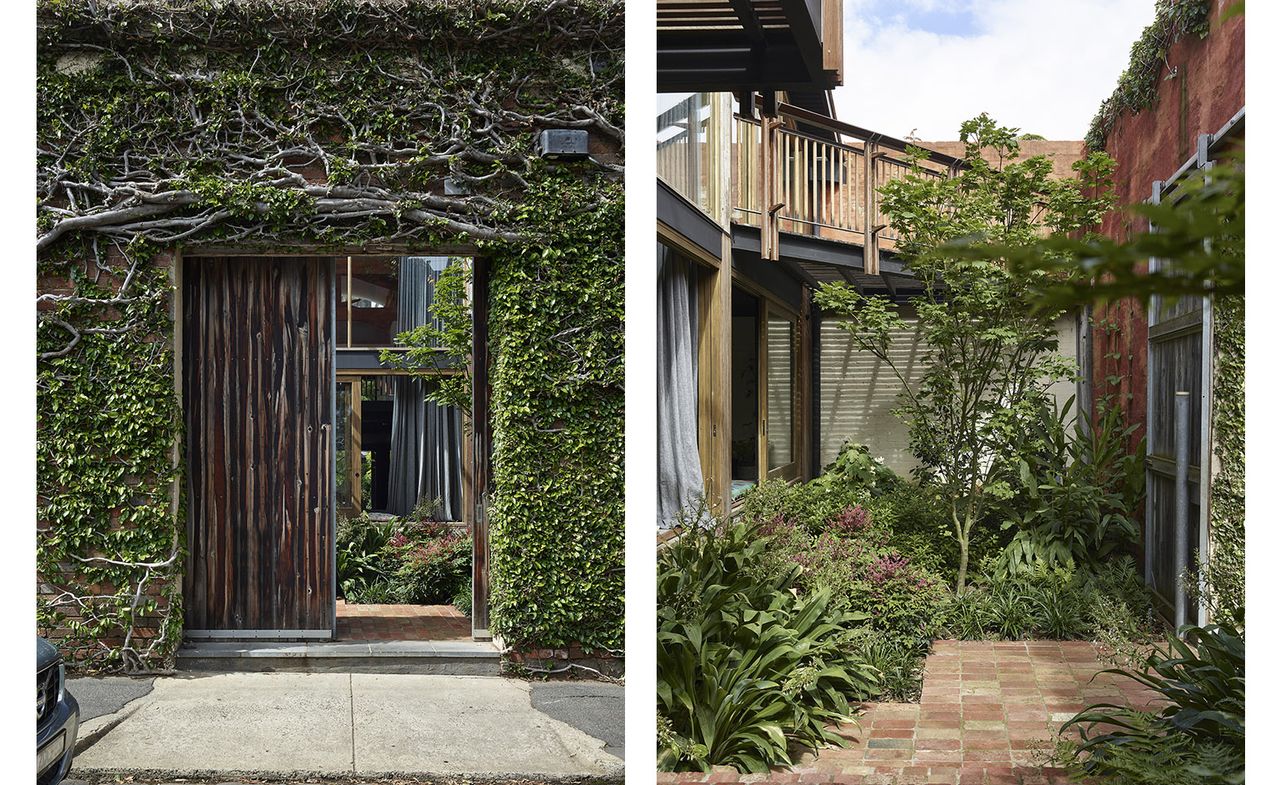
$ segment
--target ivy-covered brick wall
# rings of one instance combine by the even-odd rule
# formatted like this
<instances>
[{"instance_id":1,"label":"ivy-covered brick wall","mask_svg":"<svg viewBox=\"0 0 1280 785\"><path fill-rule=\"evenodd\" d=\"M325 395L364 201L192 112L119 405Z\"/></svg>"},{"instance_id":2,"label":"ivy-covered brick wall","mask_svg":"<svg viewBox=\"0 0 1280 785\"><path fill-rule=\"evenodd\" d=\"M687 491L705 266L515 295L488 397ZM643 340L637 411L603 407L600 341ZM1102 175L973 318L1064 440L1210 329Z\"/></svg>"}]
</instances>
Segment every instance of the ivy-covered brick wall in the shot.
<instances>
[{"instance_id":1,"label":"ivy-covered brick wall","mask_svg":"<svg viewBox=\"0 0 1280 785\"><path fill-rule=\"evenodd\" d=\"M41 0L38 6L37 246L38 250L38 615L40 628L88 666L137 670L167 666L180 639L183 511L180 415L174 382L171 258L215 247L258 252L381 253L462 249L489 259L494 494L491 503L493 630L518 647L615 652L622 642L622 308L623 16L619 0L484 0L480 2L324 0L176 4L151 0ZM590 160L557 164L538 157L535 139L546 128L580 128L590 133ZM451 310L454 349L465 346L466 310ZM468 395L465 379L447 394Z\"/></svg>"},{"instance_id":2,"label":"ivy-covered brick wall","mask_svg":"<svg viewBox=\"0 0 1280 785\"><path fill-rule=\"evenodd\" d=\"M1214 361L1212 412L1214 467L1210 504L1210 556L1201 565L1211 609L1223 619L1230 619L1235 611L1245 611L1245 306L1244 297L1222 297L1215 300L1213 318Z\"/></svg>"},{"instance_id":3,"label":"ivy-covered brick wall","mask_svg":"<svg viewBox=\"0 0 1280 785\"><path fill-rule=\"evenodd\" d=\"M1131 58L1114 91L1101 105L1085 138L1087 150L1105 150L1117 162L1113 179L1118 205L1138 204L1150 199L1152 182L1170 177L1194 153L1197 135L1217 132L1244 104L1244 16L1227 16L1228 4L1207 0L1157 0L1152 22L1131 48ZM1124 299L1096 312L1094 388L1113 396L1124 408L1129 422L1142 423L1146 415L1146 365L1147 317L1140 303ZM1129 211L1116 210L1104 219L1102 231L1119 242L1148 228ZM1134 447L1145 432L1142 427L1132 437Z\"/></svg>"},{"instance_id":4,"label":"ivy-covered brick wall","mask_svg":"<svg viewBox=\"0 0 1280 785\"><path fill-rule=\"evenodd\" d=\"M1245 19L1242 4L1204 0L1156 0L1153 20L1131 48L1130 61L1111 96L1102 103L1085 139L1087 150L1106 150L1117 162L1114 179L1118 204L1140 203L1149 199L1153 181L1168 178L1195 153L1198 135L1217 132L1245 105L1244 74ZM1214 300L1212 417L1214 470L1210 502L1211 559L1200 559L1210 599L1225 616L1243 604L1244 493L1244 299L1223 296ZM1145 304L1128 298L1095 311L1093 380L1097 392L1115 396L1125 408L1128 421L1142 425L1132 436L1135 447L1145 430L1148 332ZM1131 212L1118 209L1104 219L1102 232L1120 242L1148 227Z\"/></svg>"}]
</instances>

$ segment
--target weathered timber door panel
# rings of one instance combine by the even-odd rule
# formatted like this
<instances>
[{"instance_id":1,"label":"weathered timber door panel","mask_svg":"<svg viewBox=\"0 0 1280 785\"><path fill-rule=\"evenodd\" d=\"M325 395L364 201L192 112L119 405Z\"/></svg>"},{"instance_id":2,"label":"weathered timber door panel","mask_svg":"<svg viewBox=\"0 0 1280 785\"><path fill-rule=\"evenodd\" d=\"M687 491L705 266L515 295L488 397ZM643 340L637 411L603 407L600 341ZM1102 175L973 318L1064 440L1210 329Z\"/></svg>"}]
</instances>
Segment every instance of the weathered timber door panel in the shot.
<instances>
[{"instance_id":1,"label":"weathered timber door panel","mask_svg":"<svg viewBox=\"0 0 1280 785\"><path fill-rule=\"evenodd\" d=\"M476 640L489 640L490 561L488 510L492 489L491 474L492 424L490 418L491 391L489 383L489 345L488 326L490 270L488 260L481 257L472 261L472 354L470 360L472 383L471 483L473 551L472 572L472 635Z\"/></svg>"},{"instance_id":2,"label":"weathered timber door panel","mask_svg":"<svg viewBox=\"0 0 1280 785\"><path fill-rule=\"evenodd\" d=\"M218 257L186 259L183 272L183 387L187 456L188 566L185 579L187 632L192 636L331 637L334 627L334 441L333 259L311 257Z\"/></svg>"}]
</instances>

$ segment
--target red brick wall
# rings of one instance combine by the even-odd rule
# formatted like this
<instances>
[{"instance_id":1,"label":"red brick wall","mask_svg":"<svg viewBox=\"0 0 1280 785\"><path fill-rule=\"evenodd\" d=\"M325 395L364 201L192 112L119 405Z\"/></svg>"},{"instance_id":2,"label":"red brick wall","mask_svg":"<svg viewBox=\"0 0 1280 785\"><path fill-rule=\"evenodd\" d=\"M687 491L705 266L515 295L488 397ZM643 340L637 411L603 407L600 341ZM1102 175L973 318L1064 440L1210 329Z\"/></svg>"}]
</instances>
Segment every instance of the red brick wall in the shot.
<instances>
[{"instance_id":1,"label":"red brick wall","mask_svg":"<svg viewBox=\"0 0 1280 785\"><path fill-rule=\"evenodd\" d=\"M79 563L63 560L51 574L37 574L36 593L38 601L51 605L62 617L62 624L50 627L39 626L36 632L58 646L69 664L87 664L96 669L108 651L123 646L127 629L116 625L91 639L73 630L76 625L94 625L101 617L113 615L118 606L113 596L118 590L134 591L137 585L118 586L107 583L92 583L84 576ZM159 613L135 616L130 643L132 650L141 651L160 635L169 607L164 595L167 589L181 587L182 564L178 563L172 571L156 570L151 573L142 596L158 601ZM128 263L116 247L108 247L104 262L107 267L117 271L115 275L97 270L93 261L87 259L75 265L77 271L106 289L113 290L121 285ZM48 272L37 275L37 294L70 295L76 291L69 268L66 274ZM167 270L174 264L173 251L163 250L157 253L151 262L153 266ZM135 524L120 521L121 510L105 512L98 510L94 514L108 514L111 528L131 527ZM47 536L50 524L47 520L37 519L37 539ZM58 306L55 302L37 302L37 311L52 311ZM172 333L150 335L152 341L172 341ZM110 309L103 311L108 318L118 318L119 314ZM134 577L141 578L146 571L139 567ZM174 296L171 292L168 303L170 310Z\"/></svg>"},{"instance_id":2,"label":"red brick wall","mask_svg":"<svg viewBox=\"0 0 1280 785\"><path fill-rule=\"evenodd\" d=\"M1122 112L1107 139L1106 150L1117 162L1115 177L1117 201L1120 205L1138 204L1151 196L1152 181L1166 179L1195 152L1197 136L1218 131L1244 104L1244 16L1219 22L1228 0L1215 0L1211 12L1211 32L1206 38L1186 37L1172 47L1167 59L1169 66L1177 69L1177 76L1159 81L1155 105L1136 115ZM1147 316L1141 303L1126 300L1095 312L1093 380L1096 395L1131 393L1126 406L1129 423L1144 423L1146 411L1146 364ZM1124 210L1116 210L1103 223L1103 233L1121 241L1134 232L1146 231L1146 223ZM1140 439L1144 426L1133 438Z\"/></svg>"},{"instance_id":3,"label":"red brick wall","mask_svg":"<svg viewBox=\"0 0 1280 785\"><path fill-rule=\"evenodd\" d=\"M1019 141L1019 161L1032 157L1042 155L1048 157L1053 164L1053 177L1063 179L1076 177L1071 166L1083 157L1083 143L1079 141L1064 141L1027 139ZM965 144L959 141L924 141L915 143L919 146L957 157L962 157L965 152ZM985 149L982 156L992 165L998 164L998 160L990 149Z\"/></svg>"}]
</instances>

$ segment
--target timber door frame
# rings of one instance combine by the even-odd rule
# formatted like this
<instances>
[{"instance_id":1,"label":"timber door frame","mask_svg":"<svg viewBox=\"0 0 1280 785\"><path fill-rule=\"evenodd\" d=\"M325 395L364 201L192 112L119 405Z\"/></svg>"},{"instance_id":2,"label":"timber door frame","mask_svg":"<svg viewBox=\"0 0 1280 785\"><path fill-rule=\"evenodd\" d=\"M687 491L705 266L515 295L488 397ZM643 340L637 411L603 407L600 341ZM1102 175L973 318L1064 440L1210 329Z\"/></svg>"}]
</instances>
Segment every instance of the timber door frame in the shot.
<instances>
[{"instance_id":1,"label":"timber door frame","mask_svg":"<svg viewBox=\"0 0 1280 785\"><path fill-rule=\"evenodd\" d=\"M472 375L471 437L464 438L463 461L464 512L470 512L468 523L473 535L472 573L473 583L472 633L475 640L491 640L488 629L490 595L488 518L487 508L490 489L491 423L489 418L488 347L488 263L473 246L453 246L426 251L415 247L397 245L373 248L300 249L278 252L232 246L210 246L185 255L182 246L173 248L171 278L176 288L172 303L175 394L180 402L184 400L183 368L184 358L183 268L186 257L256 257L265 259L287 257L331 257L335 266L332 285L336 288L338 260L349 256L388 256L425 255L467 257L472 265L472 354L467 363ZM335 360L330 389L335 428L331 432L331 522L330 537L332 626L329 631L202 631L184 628L184 636L235 639L269 638L286 639L334 639L337 634L336 608L337 588L336 551L337 490L336 441L337 366ZM336 355L336 311L330 314L331 340ZM179 509L182 479L174 483L174 510ZM190 543L192 520L188 511L185 524ZM175 459L183 455L182 445L174 444ZM336 308L337 291L332 291L330 309Z\"/></svg>"},{"instance_id":2,"label":"timber door frame","mask_svg":"<svg viewBox=\"0 0 1280 785\"><path fill-rule=\"evenodd\" d=\"M472 564L472 637L476 640L492 640L489 630L490 560L488 506L492 490L491 471L492 424L490 416L491 390L489 380L490 359L488 326L490 269L488 259L473 255L471 281L472 349L469 365L471 376L471 470L470 474L471 500L474 507L471 524L473 545Z\"/></svg>"},{"instance_id":3,"label":"timber door frame","mask_svg":"<svg viewBox=\"0 0 1280 785\"><path fill-rule=\"evenodd\" d=\"M800 312L735 268L732 277L732 286L757 299L759 306L756 334L758 362L757 377L757 485L768 479L780 478L791 482L804 478L808 448L808 429L804 426L811 414L811 396L806 394L810 352L805 351L805 320ZM768 412L766 383L768 371L767 342L768 319L772 315L780 316L793 324L792 347L792 461L771 470L768 463L767 428ZM731 331L731 323L725 327Z\"/></svg>"}]
</instances>

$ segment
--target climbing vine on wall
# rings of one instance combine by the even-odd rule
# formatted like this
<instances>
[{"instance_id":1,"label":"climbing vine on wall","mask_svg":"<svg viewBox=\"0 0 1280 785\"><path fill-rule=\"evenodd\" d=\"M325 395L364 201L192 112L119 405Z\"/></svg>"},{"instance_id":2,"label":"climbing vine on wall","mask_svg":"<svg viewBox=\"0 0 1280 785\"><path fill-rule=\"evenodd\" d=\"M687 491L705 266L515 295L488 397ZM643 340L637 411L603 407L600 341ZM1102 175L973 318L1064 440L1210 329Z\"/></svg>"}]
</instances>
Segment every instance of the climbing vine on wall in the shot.
<instances>
[{"instance_id":1,"label":"climbing vine on wall","mask_svg":"<svg viewBox=\"0 0 1280 785\"><path fill-rule=\"evenodd\" d=\"M622 645L623 593L623 434L624 202L621 182L596 183L563 172L540 183L529 193L529 205L520 211L521 225L532 234L555 233L559 241L530 254L517 246L487 244L490 266L489 319L494 446L493 463L491 629L517 648L562 648L576 643L592 654L618 654ZM450 365L459 363L470 349L471 315L464 293L472 275L465 265L447 267L437 284L435 314L441 323L400 334L398 342L410 350L405 354L384 353L384 359L405 368L437 367L439 347ZM470 378L461 375L444 379L430 393L438 402L469 409Z\"/></svg>"},{"instance_id":2,"label":"climbing vine on wall","mask_svg":"<svg viewBox=\"0 0 1280 785\"><path fill-rule=\"evenodd\" d=\"M1123 113L1136 114L1153 105L1163 76L1174 73L1166 59L1171 46L1186 35L1194 35L1203 38L1209 34L1210 0L1157 0L1155 19L1132 45L1129 64L1119 78L1116 89L1102 104L1092 121L1085 138L1088 151L1102 151L1116 121Z\"/></svg>"},{"instance_id":3,"label":"climbing vine on wall","mask_svg":"<svg viewBox=\"0 0 1280 785\"><path fill-rule=\"evenodd\" d=\"M1211 552L1209 560L1203 560L1200 566L1206 597L1214 614L1221 619L1230 619L1234 611L1245 607L1245 355L1245 310L1243 296L1218 297L1213 304L1214 376L1212 406L1213 448L1218 464L1211 488L1210 511Z\"/></svg>"},{"instance_id":4,"label":"climbing vine on wall","mask_svg":"<svg viewBox=\"0 0 1280 785\"><path fill-rule=\"evenodd\" d=\"M62 639L76 660L102 666L141 670L172 649L179 636L181 613L180 575L181 537L173 488L180 469L173 459L179 416L173 392L173 355L170 343L156 338L169 332L169 271L152 265L149 249L134 247L111 259L85 247L75 261L66 262L69 288L39 294L37 401L37 497L40 513L37 567L43 591L38 610L39 628Z\"/></svg>"},{"instance_id":5,"label":"climbing vine on wall","mask_svg":"<svg viewBox=\"0 0 1280 785\"><path fill-rule=\"evenodd\" d=\"M182 515L173 489L181 473L178 401L174 395L169 251L198 252L201 247L387 253L466 247L494 259L495 425L494 576L497 620L510 619L509 639L552 643L571 638L602 647L621 641L621 582L607 577L621 558L621 513L604 500L608 488L620 506L621 380L597 372L621 329L621 227L623 20L618 0L406 0L394 3L331 0L170 3L159 0L41 0L38 6L37 244L39 251L39 610L42 628L97 665L137 669L165 665L181 628ZM583 128L592 136L592 159L572 166L551 165L537 156L534 141L543 128ZM523 569L501 550L544 552L564 545L542 568L550 592L525 597L543 606L522 610L503 569ZM511 360L524 345L503 335L524 328L522 296L546 309L547 319L576 319L533 341L548 353L540 363ZM549 424L542 418L585 412L595 417L590 434ZM543 450L536 479L516 469L534 439ZM593 521L569 501L576 493L603 515ZM511 498L536 492L556 501L559 508ZM590 551L557 527L575 525Z\"/></svg>"},{"instance_id":6,"label":"climbing vine on wall","mask_svg":"<svg viewBox=\"0 0 1280 785\"><path fill-rule=\"evenodd\" d=\"M558 647L577 642L592 650L613 652L622 646L624 568L623 483L623 196L621 182L601 190L565 179L543 183L526 219L548 231L555 227L563 241L533 254L498 253L491 271L489 327L494 357L491 376L494 441L491 523L494 628L515 646Z\"/></svg>"}]
</instances>

